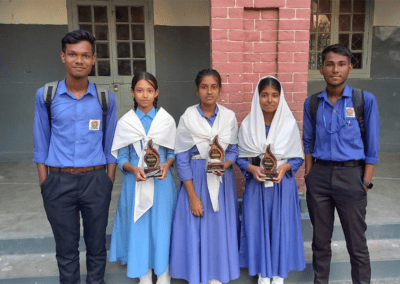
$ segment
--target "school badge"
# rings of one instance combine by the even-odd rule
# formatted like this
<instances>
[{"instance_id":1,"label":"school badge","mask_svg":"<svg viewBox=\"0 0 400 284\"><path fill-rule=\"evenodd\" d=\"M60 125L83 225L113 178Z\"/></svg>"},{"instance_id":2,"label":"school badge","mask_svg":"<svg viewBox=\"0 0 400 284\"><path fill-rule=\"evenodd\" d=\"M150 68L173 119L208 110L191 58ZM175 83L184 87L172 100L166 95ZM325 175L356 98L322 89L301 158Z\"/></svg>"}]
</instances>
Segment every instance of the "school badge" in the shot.
<instances>
[{"instance_id":1,"label":"school badge","mask_svg":"<svg viewBox=\"0 0 400 284\"><path fill-rule=\"evenodd\" d=\"M95 120L91 119L89 122L89 130L99 130L100 128L100 120Z\"/></svg>"},{"instance_id":2,"label":"school badge","mask_svg":"<svg viewBox=\"0 0 400 284\"><path fill-rule=\"evenodd\" d=\"M355 112L353 107L347 107L346 110L346 117L349 118L354 118L355 116Z\"/></svg>"}]
</instances>

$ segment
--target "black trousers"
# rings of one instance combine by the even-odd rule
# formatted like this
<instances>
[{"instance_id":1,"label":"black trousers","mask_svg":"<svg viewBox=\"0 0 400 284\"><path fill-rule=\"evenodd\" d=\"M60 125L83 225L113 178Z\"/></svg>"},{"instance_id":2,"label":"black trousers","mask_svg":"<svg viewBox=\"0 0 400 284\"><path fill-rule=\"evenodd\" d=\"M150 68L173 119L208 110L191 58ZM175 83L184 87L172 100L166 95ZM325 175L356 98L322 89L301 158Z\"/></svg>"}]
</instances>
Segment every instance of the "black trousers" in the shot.
<instances>
[{"instance_id":1,"label":"black trousers","mask_svg":"<svg viewBox=\"0 0 400 284\"><path fill-rule=\"evenodd\" d=\"M365 234L367 228L365 220L367 201L367 194L362 184L363 172L363 166L351 167L345 167L316 163L312 168L306 179L307 192L306 194L308 207L313 228L313 239L312 246L313 254L314 284L321 284L329 283L330 264L332 255L331 248L331 241L334 224L334 210L337 210L345 237L348 252L350 256L352 280L354 284L370 284L371 272L369 254Z\"/></svg>"},{"instance_id":2,"label":"black trousers","mask_svg":"<svg viewBox=\"0 0 400 284\"><path fill-rule=\"evenodd\" d=\"M96 284L103 284L106 263L107 253L105 245L106 241L105 233L108 221L108 215L112 188L113 184L103 168L86 173L74 174L59 172L51 172L42 185L42 195L46 214L52 228L56 244L56 255L60 276L60 283L65 284L73 284L80 283L79 251L78 250L80 235L80 218L79 213L81 213L84 231L84 240L86 245L87 283Z\"/></svg>"}]
</instances>

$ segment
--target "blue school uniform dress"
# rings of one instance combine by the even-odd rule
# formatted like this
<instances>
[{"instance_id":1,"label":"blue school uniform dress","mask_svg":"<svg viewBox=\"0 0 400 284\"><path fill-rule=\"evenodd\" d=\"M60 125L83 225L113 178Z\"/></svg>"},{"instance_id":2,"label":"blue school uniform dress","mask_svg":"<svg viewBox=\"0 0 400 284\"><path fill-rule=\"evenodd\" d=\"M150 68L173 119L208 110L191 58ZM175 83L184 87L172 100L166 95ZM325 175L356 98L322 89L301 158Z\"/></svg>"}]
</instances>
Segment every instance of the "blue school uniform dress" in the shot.
<instances>
[{"instance_id":1,"label":"blue school uniform dress","mask_svg":"<svg viewBox=\"0 0 400 284\"><path fill-rule=\"evenodd\" d=\"M169 250L172 214L176 198L176 189L171 171L169 170L167 177L162 180L154 179L154 204L149 210L134 223L135 186L136 180L134 174L123 170L124 163L128 162L135 166L138 166L139 158L132 144L123 148L118 151L118 165L124 172L124 178L114 224L111 241L110 250L110 262L120 260L122 264L127 264L127 277L134 278L148 274L148 269L154 269L155 275L161 275L168 269L169 259ZM140 109L135 110L137 115L141 121L147 134L150 128L151 123L158 111L154 108L148 114L144 114ZM175 158L174 151L160 146L158 150L161 160L162 164L169 158Z\"/></svg>"},{"instance_id":2,"label":"blue school uniform dress","mask_svg":"<svg viewBox=\"0 0 400 284\"><path fill-rule=\"evenodd\" d=\"M240 239L240 266L248 269L250 275L256 275L260 272L262 277L272 278L274 276L279 276L286 279L291 270L303 270L305 267L305 261L302 230L301 215L299 206L298 189L295 174L302 164L304 159L298 158L293 158L288 161L293 168L285 174L280 183L274 183L272 187L264 187L264 183L260 182L253 178L252 174L245 171L250 163L246 158L238 158L237 163L246 178L246 184L243 198L242 217ZM266 135L268 135L270 127L266 125Z\"/></svg>"},{"instance_id":3,"label":"blue school uniform dress","mask_svg":"<svg viewBox=\"0 0 400 284\"><path fill-rule=\"evenodd\" d=\"M176 155L176 167L180 181L192 179L195 190L203 205L204 217L197 217L191 213L189 200L186 189L181 181L172 224L170 270L170 276L174 278L185 279L191 284L206 283L213 278L225 283L240 277L238 247L238 239L239 225L236 187L232 167L226 170L220 185L218 200L219 204L219 211L214 213L207 185L206 170L206 160L190 159L200 153L195 145L189 150ZM235 163L238 155L237 146L230 144L225 151L225 158ZM218 112L218 108L210 118L206 117L198 106L198 110L212 127Z\"/></svg>"}]
</instances>

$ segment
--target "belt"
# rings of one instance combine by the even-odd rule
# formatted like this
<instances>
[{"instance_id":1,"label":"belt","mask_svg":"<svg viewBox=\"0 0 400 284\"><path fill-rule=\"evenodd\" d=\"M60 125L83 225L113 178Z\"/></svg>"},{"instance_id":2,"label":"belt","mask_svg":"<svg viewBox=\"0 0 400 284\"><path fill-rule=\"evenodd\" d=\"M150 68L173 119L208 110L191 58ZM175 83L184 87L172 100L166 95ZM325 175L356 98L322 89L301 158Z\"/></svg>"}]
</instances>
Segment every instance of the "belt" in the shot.
<instances>
[{"instance_id":1,"label":"belt","mask_svg":"<svg viewBox=\"0 0 400 284\"><path fill-rule=\"evenodd\" d=\"M364 160L357 160L339 161L333 161L316 159L315 163L326 165L342 167L356 167L364 165Z\"/></svg>"},{"instance_id":2,"label":"belt","mask_svg":"<svg viewBox=\"0 0 400 284\"><path fill-rule=\"evenodd\" d=\"M60 168L56 167L50 167L51 172L52 171L65 172L73 174L84 173L89 172L91 171L105 168L104 164L100 166L84 167L75 167L77 168L71 167Z\"/></svg>"}]
</instances>

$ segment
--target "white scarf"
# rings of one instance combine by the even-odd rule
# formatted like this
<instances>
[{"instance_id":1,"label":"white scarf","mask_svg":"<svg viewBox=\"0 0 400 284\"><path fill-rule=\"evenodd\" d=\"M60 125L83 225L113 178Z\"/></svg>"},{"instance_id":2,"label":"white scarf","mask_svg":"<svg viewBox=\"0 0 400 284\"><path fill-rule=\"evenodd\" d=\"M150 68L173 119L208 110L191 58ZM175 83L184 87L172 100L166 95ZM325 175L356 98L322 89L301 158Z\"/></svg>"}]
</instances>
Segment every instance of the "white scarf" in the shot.
<instances>
[{"instance_id":1,"label":"white scarf","mask_svg":"<svg viewBox=\"0 0 400 284\"><path fill-rule=\"evenodd\" d=\"M133 144L134 148L140 159L137 167L143 168L144 155L147 148L148 141L152 138L154 148L158 150L159 146L162 146L170 149L174 149L174 143L176 135L176 125L174 120L171 115L166 112L163 108L160 108L152 121L149 131L147 135L140 119L133 110L128 111L118 122L112 146L111 153L116 158L118 154L118 150L131 144ZM135 222L152 207L154 198L154 178L150 178L146 181L136 182L135 189L134 223ZM142 141L143 148L140 146Z\"/></svg>"},{"instance_id":2,"label":"white scarf","mask_svg":"<svg viewBox=\"0 0 400 284\"><path fill-rule=\"evenodd\" d=\"M212 128L205 118L201 116L197 108L197 105L189 107L181 117L178 126L177 133L177 137L175 145L175 152L176 154L187 151L196 145L202 159L205 159L207 165L209 157L210 144L212 144L214 138L217 134L219 143L224 150L225 151L229 144L237 144L237 135L238 127L236 118L234 112L218 104L217 103L218 111L217 116ZM220 182L222 182L222 178L217 176L212 173L207 173L207 184L213 209L215 212L219 211L218 199Z\"/></svg>"},{"instance_id":3,"label":"white scarf","mask_svg":"<svg viewBox=\"0 0 400 284\"><path fill-rule=\"evenodd\" d=\"M266 132L264 119L259 100L259 95L258 88L259 82L254 93L251 106L251 111L242 122L238 137L239 157L254 157L258 156L262 159L268 145L271 144L271 150L278 161L278 167L287 162L288 159L295 158L304 158L299 129L296 121L285 99L282 85L281 87L280 100L269 130L268 137L266 137ZM266 181L264 185L267 187L273 186L272 181ZM270 75L261 79L269 77L274 78Z\"/></svg>"}]
</instances>

